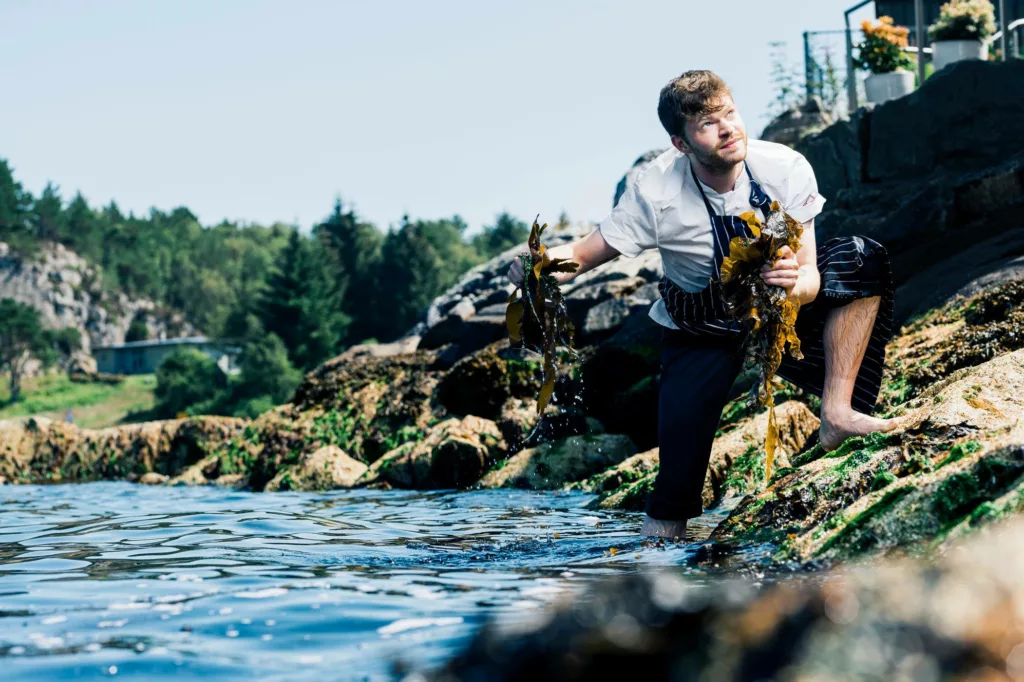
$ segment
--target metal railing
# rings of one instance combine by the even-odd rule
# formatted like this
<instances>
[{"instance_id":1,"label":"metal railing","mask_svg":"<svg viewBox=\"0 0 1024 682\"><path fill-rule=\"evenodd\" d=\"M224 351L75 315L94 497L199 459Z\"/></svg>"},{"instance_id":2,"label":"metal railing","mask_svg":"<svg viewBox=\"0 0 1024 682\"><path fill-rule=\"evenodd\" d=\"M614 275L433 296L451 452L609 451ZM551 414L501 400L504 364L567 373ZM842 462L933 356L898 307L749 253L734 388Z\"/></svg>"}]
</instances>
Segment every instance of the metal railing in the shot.
<instances>
[{"instance_id":1,"label":"metal railing","mask_svg":"<svg viewBox=\"0 0 1024 682\"><path fill-rule=\"evenodd\" d=\"M858 107L858 81L853 61L854 42L853 37L854 32L850 24L850 15L875 0L863 0L844 11L845 31L846 45L846 73L847 111L853 113ZM1011 55L1015 58L1020 58L1021 42L1019 31L1024 25L1024 19L1017 19L1006 25L1005 2L999 1L999 15L1002 28L991 36L986 44L990 45L998 41L1000 46L1000 59L1004 61ZM923 16L923 0L915 0L915 43L919 46L924 43L925 30ZM819 32L805 32L805 61L808 82L810 86L813 60L808 44L808 34L833 33L826 31ZM923 83L925 79L925 59L917 58L918 84ZM928 47L921 49L915 46L907 46L905 51L915 55L932 53L932 48ZM1007 36L1009 40L1009 49L1007 49ZM813 91L809 87L808 94Z\"/></svg>"}]
</instances>

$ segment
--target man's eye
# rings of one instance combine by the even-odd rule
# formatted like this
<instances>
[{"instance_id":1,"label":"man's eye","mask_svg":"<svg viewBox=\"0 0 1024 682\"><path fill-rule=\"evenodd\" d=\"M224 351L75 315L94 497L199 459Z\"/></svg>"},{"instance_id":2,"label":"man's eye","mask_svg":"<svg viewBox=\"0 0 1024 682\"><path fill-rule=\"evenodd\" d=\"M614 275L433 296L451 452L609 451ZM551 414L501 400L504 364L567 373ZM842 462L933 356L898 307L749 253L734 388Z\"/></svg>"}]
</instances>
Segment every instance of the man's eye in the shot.
<instances>
[{"instance_id":1,"label":"man's eye","mask_svg":"<svg viewBox=\"0 0 1024 682\"><path fill-rule=\"evenodd\" d=\"M706 127L712 124L711 123L710 121L709 121L702 123L702 127Z\"/></svg>"}]
</instances>

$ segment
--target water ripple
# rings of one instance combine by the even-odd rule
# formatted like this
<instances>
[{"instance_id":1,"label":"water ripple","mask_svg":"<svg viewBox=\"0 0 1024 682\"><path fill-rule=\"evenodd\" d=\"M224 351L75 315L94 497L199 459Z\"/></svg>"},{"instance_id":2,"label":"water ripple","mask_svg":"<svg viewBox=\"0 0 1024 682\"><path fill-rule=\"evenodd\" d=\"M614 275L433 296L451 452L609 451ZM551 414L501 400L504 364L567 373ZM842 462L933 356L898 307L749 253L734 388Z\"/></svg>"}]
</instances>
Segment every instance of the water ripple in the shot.
<instances>
[{"instance_id":1,"label":"water ripple","mask_svg":"<svg viewBox=\"0 0 1024 682\"><path fill-rule=\"evenodd\" d=\"M526 618L541 605L566 596L597 576L645 565L682 563L694 550L694 546L642 547L636 534L638 515L585 510L586 495L516 491L443 492L343 491L321 494L296 493L254 494L208 488L165 488L108 482L77 485L4 487L0 498L0 649L6 680L214 675L219 679L337 679L340 670L353 679L387 679L390 665L397 659L419 666L434 664L454 651L485 618L497 612L510 619Z\"/></svg>"}]
</instances>

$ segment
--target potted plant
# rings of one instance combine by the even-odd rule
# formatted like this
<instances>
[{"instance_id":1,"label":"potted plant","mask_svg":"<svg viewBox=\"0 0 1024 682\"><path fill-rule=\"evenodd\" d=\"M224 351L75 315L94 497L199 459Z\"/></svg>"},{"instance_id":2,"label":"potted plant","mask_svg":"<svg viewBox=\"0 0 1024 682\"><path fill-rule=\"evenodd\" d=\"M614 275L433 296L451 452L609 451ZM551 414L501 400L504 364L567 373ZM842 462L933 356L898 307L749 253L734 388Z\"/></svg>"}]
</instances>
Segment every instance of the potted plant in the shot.
<instances>
[{"instance_id":1,"label":"potted plant","mask_svg":"<svg viewBox=\"0 0 1024 682\"><path fill-rule=\"evenodd\" d=\"M859 44L859 56L853 60L856 66L871 73L865 81L865 91L868 101L876 104L908 94L913 91L915 75L912 71L913 62L905 51L909 29L901 26L895 26L891 17L881 16L876 26L868 19L861 24L865 39Z\"/></svg>"},{"instance_id":2,"label":"potted plant","mask_svg":"<svg viewBox=\"0 0 1024 682\"><path fill-rule=\"evenodd\" d=\"M968 59L983 60L987 58L987 48L986 41L995 31L994 8L990 0L952 0L941 7L938 19L928 29L933 50L932 57L933 66L936 71L952 63Z\"/></svg>"}]
</instances>

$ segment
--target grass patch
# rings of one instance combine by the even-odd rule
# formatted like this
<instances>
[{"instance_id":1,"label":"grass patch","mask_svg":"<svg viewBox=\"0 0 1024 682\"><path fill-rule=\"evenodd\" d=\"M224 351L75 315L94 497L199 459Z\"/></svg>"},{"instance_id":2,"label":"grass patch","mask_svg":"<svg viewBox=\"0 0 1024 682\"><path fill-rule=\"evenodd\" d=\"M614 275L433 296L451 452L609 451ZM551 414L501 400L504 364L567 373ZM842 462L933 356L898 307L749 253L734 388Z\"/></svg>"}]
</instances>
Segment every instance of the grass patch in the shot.
<instances>
[{"instance_id":1,"label":"grass patch","mask_svg":"<svg viewBox=\"0 0 1024 682\"><path fill-rule=\"evenodd\" d=\"M0 420L39 416L59 421L63 421L67 409L71 408L74 423L85 428L102 428L122 423L130 413L148 411L154 406L155 375L131 375L118 385L99 383L84 383L72 382L63 372L27 379L22 384L21 400L9 405L9 392L6 379L0 383Z\"/></svg>"}]
</instances>

